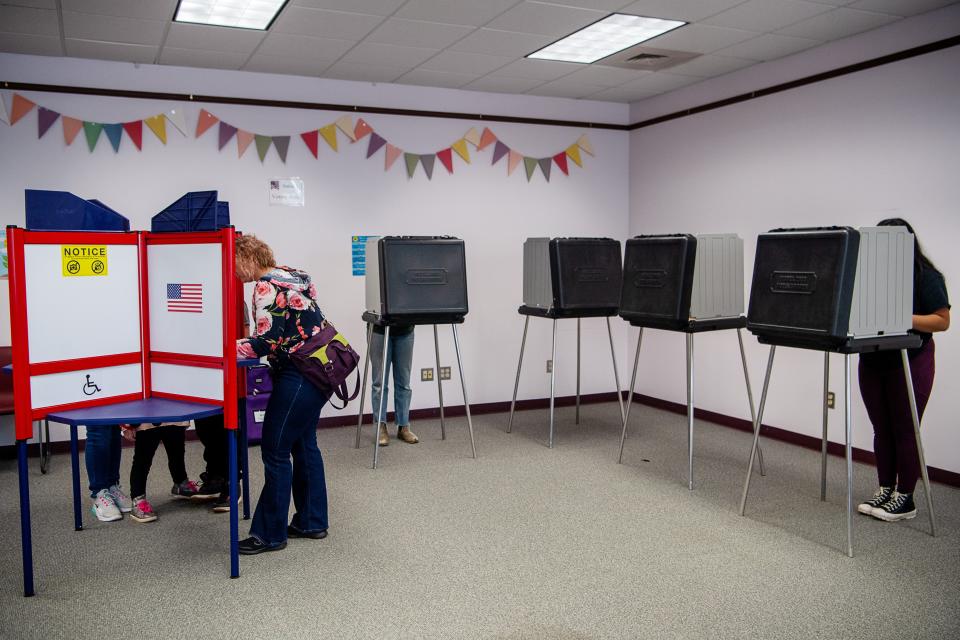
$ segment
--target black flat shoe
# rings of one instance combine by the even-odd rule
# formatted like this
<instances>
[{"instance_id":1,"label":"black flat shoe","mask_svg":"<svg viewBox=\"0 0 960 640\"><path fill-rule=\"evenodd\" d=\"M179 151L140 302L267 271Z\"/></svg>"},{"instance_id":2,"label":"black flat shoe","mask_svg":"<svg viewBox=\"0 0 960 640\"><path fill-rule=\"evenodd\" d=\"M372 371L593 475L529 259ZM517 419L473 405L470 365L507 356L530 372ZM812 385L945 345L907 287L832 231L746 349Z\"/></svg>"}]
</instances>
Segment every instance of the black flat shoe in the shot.
<instances>
[{"instance_id":1,"label":"black flat shoe","mask_svg":"<svg viewBox=\"0 0 960 640\"><path fill-rule=\"evenodd\" d=\"M238 547L240 554L249 555L253 555L268 551L274 551L284 549L287 545L286 541L273 546L269 546L256 537L252 536L239 542Z\"/></svg>"},{"instance_id":2,"label":"black flat shoe","mask_svg":"<svg viewBox=\"0 0 960 640\"><path fill-rule=\"evenodd\" d=\"M304 532L290 525L287 530L288 536L290 538L299 538L322 539L327 537L328 533L327 529L313 532Z\"/></svg>"}]
</instances>

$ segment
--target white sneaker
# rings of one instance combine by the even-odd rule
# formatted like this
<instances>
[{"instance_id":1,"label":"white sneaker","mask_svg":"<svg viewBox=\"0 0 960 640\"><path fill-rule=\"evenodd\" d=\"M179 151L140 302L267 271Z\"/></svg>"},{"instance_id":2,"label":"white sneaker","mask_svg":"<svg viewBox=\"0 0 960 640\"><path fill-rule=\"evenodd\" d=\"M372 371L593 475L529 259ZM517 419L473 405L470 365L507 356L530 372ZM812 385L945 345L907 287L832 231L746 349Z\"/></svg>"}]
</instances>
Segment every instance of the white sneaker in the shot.
<instances>
[{"instance_id":1,"label":"white sneaker","mask_svg":"<svg viewBox=\"0 0 960 640\"><path fill-rule=\"evenodd\" d=\"M122 519L122 514L107 489L103 489L96 494L91 510L98 520L105 522L117 521Z\"/></svg>"},{"instance_id":2,"label":"white sneaker","mask_svg":"<svg viewBox=\"0 0 960 640\"><path fill-rule=\"evenodd\" d=\"M128 513L132 511L133 507L133 502L130 496L124 493L120 485L118 484L110 487L106 490L109 494L118 509L123 513Z\"/></svg>"}]
</instances>

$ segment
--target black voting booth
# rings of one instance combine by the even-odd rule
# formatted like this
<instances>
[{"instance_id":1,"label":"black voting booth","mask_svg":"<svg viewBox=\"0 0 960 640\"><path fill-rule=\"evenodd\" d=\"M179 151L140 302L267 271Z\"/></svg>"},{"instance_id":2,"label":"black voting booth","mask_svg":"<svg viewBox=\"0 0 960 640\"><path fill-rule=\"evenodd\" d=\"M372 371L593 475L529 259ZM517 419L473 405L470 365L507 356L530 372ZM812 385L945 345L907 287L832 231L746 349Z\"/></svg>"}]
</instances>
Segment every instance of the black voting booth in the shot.
<instances>
[{"instance_id":1,"label":"black voting booth","mask_svg":"<svg viewBox=\"0 0 960 640\"><path fill-rule=\"evenodd\" d=\"M531 316L552 320L552 362L550 388L550 416L548 446L552 449L554 441L554 421L557 321L563 319L577 319L576 373L576 424L580 423L580 372L581 318L605 317L609 337L617 395L622 419L624 410L609 317L616 315L619 303L622 272L620 242L609 238L529 238L524 242L523 287L523 304L518 310L525 320L507 432L511 432L527 333Z\"/></svg>"},{"instance_id":2,"label":"black voting booth","mask_svg":"<svg viewBox=\"0 0 960 640\"><path fill-rule=\"evenodd\" d=\"M451 326L468 425L472 455L477 458L469 404L462 366L457 329L468 312L465 249L463 240L448 236L388 236L368 240L366 246L366 309L362 317L367 324L367 352L364 365L355 447L359 449L373 329L375 325L384 327L384 345L381 362L385 363L391 327L399 325L432 325L436 358L436 368L441 424L441 438L446 439L437 324L447 324ZM376 412L372 412L374 427L374 452L373 469L377 468L378 456ZM381 412L386 414L387 394L381 393ZM382 389L386 389L386 366L382 366Z\"/></svg>"},{"instance_id":3,"label":"black voting booth","mask_svg":"<svg viewBox=\"0 0 960 640\"><path fill-rule=\"evenodd\" d=\"M829 353L840 353L844 358L845 437L847 481L847 555L853 557L853 538L851 360L853 354L889 350L900 350L913 420L932 535L936 535L935 518L920 433L907 349L920 346L921 338L911 332L913 269L913 236L902 227L828 228L778 229L759 235L747 321L747 327L761 342L770 346L762 394L754 426L753 446L740 506L740 515L744 513L776 349L780 346L823 351L824 356L823 427L821 459L821 500L826 500L826 484L829 370Z\"/></svg>"},{"instance_id":4,"label":"black voting booth","mask_svg":"<svg viewBox=\"0 0 960 640\"><path fill-rule=\"evenodd\" d=\"M634 391L644 329L656 329L686 333L686 364L688 451L688 488L693 489L694 360L694 333L736 328L751 417L755 417L754 405L742 338L742 328L746 326L746 319L743 315L743 257L742 240L734 234L712 234L696 236L690 234L639 235L627 241L624 259L624 271L619 316L639 329L636 351L622 432L618 462L622 462L625 440ZM762 457L760 467L763 474Z\"/></svg>"}]
</instances>

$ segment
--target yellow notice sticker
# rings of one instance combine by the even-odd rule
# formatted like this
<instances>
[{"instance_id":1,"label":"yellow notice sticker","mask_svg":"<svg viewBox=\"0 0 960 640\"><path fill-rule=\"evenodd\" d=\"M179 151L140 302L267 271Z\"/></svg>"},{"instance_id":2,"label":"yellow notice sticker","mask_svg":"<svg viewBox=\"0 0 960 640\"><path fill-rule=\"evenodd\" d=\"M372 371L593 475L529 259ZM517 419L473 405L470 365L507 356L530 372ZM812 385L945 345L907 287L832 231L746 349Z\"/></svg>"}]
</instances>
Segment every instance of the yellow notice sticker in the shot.
<instances>
[{"instance_id":1,"label":"yellow notice sticker","mask_svg":"<svg viewBox=\"0 0 960 640\"><path fill-rule=\"evenodd\" d=\"M97 245L79 245L75 246L61 245L62 273L63 277L80 276L108 276L108 253L107 246Z\"/></svg>"}]
</instances>

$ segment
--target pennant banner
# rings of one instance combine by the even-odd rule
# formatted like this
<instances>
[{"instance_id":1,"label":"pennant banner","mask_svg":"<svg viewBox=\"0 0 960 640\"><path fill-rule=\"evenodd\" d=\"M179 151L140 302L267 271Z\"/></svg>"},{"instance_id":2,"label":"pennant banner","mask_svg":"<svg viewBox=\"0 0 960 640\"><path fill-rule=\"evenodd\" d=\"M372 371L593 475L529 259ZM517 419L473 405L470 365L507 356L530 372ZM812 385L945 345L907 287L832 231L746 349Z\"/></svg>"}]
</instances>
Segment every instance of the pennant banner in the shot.
<instances>
[{"instance_id":1,"label":"pennant banner","mask_svg":"<svg viewBox=\"0 0 960 640\"><path fill-rule=\"evenodd\" d=\"M65 116L62 117L62 123L65 143L68 147L71 145L80 131L83 127L83 122L80 120Z\"/></svg>"},{"instance_id":2,"label":"pennant banner","mask_svg":"<svg viewBox=\"0 0 960 640\"><path fill-rule=\"evenodd\" d=\"M403 153L405 160L408 178L412 178L416 169L418 163L420 159L420 156L410 153Z\"/></svg>"},{"instance_id":3,"label":"pennant banner","mask_svg":"<svg viewBox=\"0 0 960 640\"><path fill-rule=\"evenodd\" d=\"M44 135L60 116L60 114L56 112L39 106L38 113L38 138L42 138Z\"/></svg>"},{"instance_id":4,"label":"pennant banner","mask_svg":"<svg viewBox=\"0 0 960 640\"><path fill-rule=\"evenodd\" d=\"M386 144L386 140L374 132L371 132L371 137L368 145L368 149L366 155L367 160L382 147Z\"/></svg>"},{"instance_id":5,"label":"pennant banner","mask_svg":"<svg viewBox=\"0 0 960 640\"><path fill-rule=\"evenodd\" d=\"M334 152L338 151L336 132L336 124L331 124L319 129L320 134Z\"/></svg>"},{"instance_id":6,"label":"pennant banner","mask_svg":"<svg viewBox=\"0 0 960 640\"><path fill-rule=\"evenodd\" d=\"M103 128L103 125L98 123L93 123L84 121L83 126L89 149L92 153L96 146Z\"/></svg>"},{"instance_id":7,"label":"pennant banner","mask_svg":"<svg viewBox=\"0 0 960 640\"><path fill-rule=\"evenodd\" d=\"M124 129L136 147L138 151L142 150L142 128L143 120L136 120L138 121L128 122L123 124Z\"/></svg>"},{"instance_id":8,"label":"pennant banner","mask_svg":"<svg viewBox=\"0 0 960 640\"><path fill-rule=\"evenodd\" d=\"M9 118L7 112L6 106L4 101L2 95L0 95L0 121L5 122L3 123L9 124Z\"/></svg>"},{"instance_id":9,"label":"pennant banner","mask_svg":"<svg viewBox=\"0 0 960 640\"><path fill-rule=\"evenodd\" d=\"M263 162L272 142L272 137L257 134L254 134L255 145L257 149L257 152L261 162Z\"/></svg>"},{"instance_id":10,"label":"pennant banner","mask_svg":"<svg viewBox=\"0 0 960 640\"><path fill-rule=\"evenodd\" d=\"M435 164L436 154L430 154L421 156L421 163L427 175L428 179L432 179L433 170Z\"/></svg>"},{"instance_id":11,"label":"pennant banner","mask_svg":"<svg viewBox=\"0 0 960 640\"><path fill-rule=\"evenodd\" d=\"M452 149L449 148L444 150L440 151L436 154L437 159L439 159L442 165L447 169L448 173L453 173L453 168Z\"/></svg>"},{"instance_id":12,"label":"pennant banner","mask_svg":"<svg viewBox=\"0 0 960 640\"><path fill-rule=\"evenodd\" d=\"M166 118L163 114L143 119L143 121L147 126L161 142L161 143L165 145L167 141L166 130Z\"/></svg>"},{"instance_id":13,"label":"pennant banner","mask_svg":"<svg viewBox=\"0 0 960 640\"><path fill-rule=\"evenodd\" d=\"M121 141L123 130L122 124L104 124L103 129L115 152L118 152Z\"/></svg>"},{"instance_id":14,"label":"pennant banner","mask_svg":"<svg viewBox=\"0 0 960 640\"><path fill-rule=\"evenodd\" d=\"M289 148L290 136L274 136L272 139L273 144L278 153L282 162L286 163L287 153Z\"/></svg>"},{"instance_id":15,"label":"pennant banner","mask_svg":"<svg viewBox=\"0 0 960 640\"><path fill-rule=\"evenodd\" d=\"M319 138L317 129L306 132L300 134L305 143L312 154L314 158L318 158L318 144Z\"/></svg>"},{"instance_id":16,"label":"pennant banner","mask_svg":"<svg viewBox=\"0 0 960 640\"><path fill-rule=\"evenodd\" d=\"M386 144L385 161L385 170L389 171L392 166L403 152L398 148L388 143Z\"/></svg>"},{"instance_id":17,"label":"pennant banner","mask_svg":"<svg viewBox=\"0 0 960 640\"><path fill-rule=\"evenodd\" d=\"M12 127L14 125L31 111L37 104L15 93L13 96L12 108L11 110L9 123Z\"/></svg>"},{"instance_id":18,"label":"pennant banner","mask_svg":"<svg viewBox=\"0 0 960 640\"><path fill-rule=\"evenodd\" d=\"M251 133L241 130L237 130L238 153L238 157L242 157L247 149L254 140L255 135Z\"/></svg>"},{"instance_id":19,"label":"pennant banner","mask_svg":"<svg viewBox=\"0 0 960 640\"><path fill-rule=\"evenodd\" d=\"M218 118L214 116L204 109L201 108L196 129L195 137L199 138L204 133L220 121Z\"/></svg>"},{"instance_id":20,"label":"pennant banner","mask_svg":"<svg viewBox=\"0 0 960 640\"><path fill-rule=\"evenodd\" d=\"M218 149L222 150L233 137L236 133L238 129L224 122L220 121L219 126L218 139L219 137L218 145Z\"/></svg>"},{"instance_id":21,"label":"pennant banner","mask_svg":"<svg viewBox=\"0 0 960 640\"><path fill-rule=\"evenodd\" d=\"M354 139L359 140L369 134L373 132L373 130L370 126L363 118L358 119L354 132Z\"/></svg>"}]
</instances>

